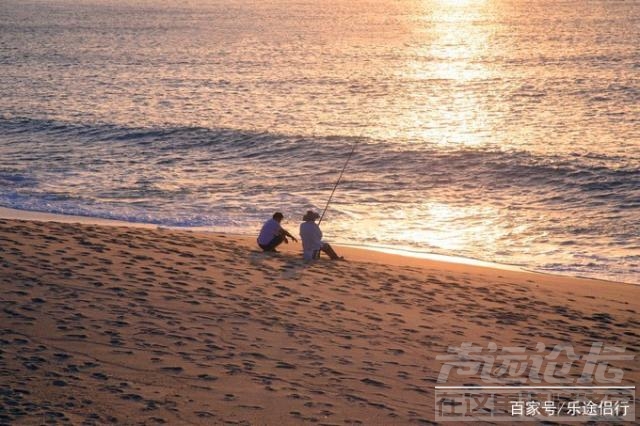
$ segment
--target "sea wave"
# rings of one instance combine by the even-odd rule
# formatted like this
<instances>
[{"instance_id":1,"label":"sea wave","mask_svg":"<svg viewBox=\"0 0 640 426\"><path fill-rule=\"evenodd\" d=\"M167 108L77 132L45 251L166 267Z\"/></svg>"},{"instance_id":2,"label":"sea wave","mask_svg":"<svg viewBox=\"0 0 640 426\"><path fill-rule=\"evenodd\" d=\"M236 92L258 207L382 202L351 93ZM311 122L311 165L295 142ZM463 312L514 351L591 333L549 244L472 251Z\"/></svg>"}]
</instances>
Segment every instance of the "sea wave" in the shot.
<instances>
[{"instance_id":1,"label":"sea wave","mask_svg":"<svg viewBox=\"0 0 640 426\"><path fill-rule=\"evenodd\" d=\"M525 150L505 150L490 148L445 147L428 142L410 143L361 137L334 135L304 136L252 131L240 129L175 126L144 128L135 128L111 124L89 123L68 123L53 120L0 116L0 127L5 145L46 142L44 153L53 145L63 144L69 148L80 149L90 147L136 152L138 148L151 147L160 151L169 150L176 155L176 159L192 150L200 153L211 148L210 154L226 153L226 158L267 160L277 162L285 155L290 159L316 161L320 166L323 161L345 160L353 144L357 145L355 167L385 171L403 171L412 170L422 176L433 170L440 172L449 170L453 174L461 170L474 170L497 171L491 177L508 174L511 180L519 180L526 185L539 185L541 181L554 183L553 178L566 178L574 182L586 182L585 190L590 190L589 182L599 181L611 187L636 185L640 169L640 151L623 156L577 152L561 156L552 154L546 155L535 154ZM341 164L331 164L336 168Z\"/></svg>"},{"instance_id":2,"label":"sea wave","mask_svg":"<svg viewBox=\"0 0 640 426\"><path fill-rule=\"evenodd\" d=\"M350 136L317 136L313 138L242 130L193 127L133 128L107 124L82 124L22 118L2 118L0 122L4 156L0 177L3 192L37 186L37 182L51 177L50 161L55 159L54 176L65 177L69 175L112 173L116 174L139 173L147 177L146 188L151 191L158 177L166 178L163 173L172 168L187 172L197 178L216 169L216 173L230 179L256 178L252 185L260 184L260 178L295 176L315 179L319 186L326 187L348 159L355 144L355 151L345 182L346 187L368 193L385 189L397 191L416 189L426 190L457 188L487 192L527 193L541 203L553 204L568 202L590 206L604 199L612 209L636 205L640 194L640 158L576 153L563 156L551 155L543 156L524 151L485 149L445 149L427 144L402 144L392 141ZM281 179L277 183L290 189L299 183ZM140 187L144 180L137 179L136 185Z\"/></svg>"},{"instance_id":3,"label":"sea wave","mask_svg":"<svg viewBox=\"0 0 640 426\"><path fill-rule=\"evenodd\" d=\"M632 243L640 233L640 162L637 154L625 157L579 152L563 155L483 148L445 148L433 144L336 135L302 136L224 128L174 127L135 128L110 124L78 123L0 116L0 206L21 209L184 227L215 227L251 230L275 209L294 212L310 208L322 209L344 165L350 160L331 208L332 226L343 242L391 245L520 265L531 257L532 268L585 271L603 277L603 268L621 276L637 269ZM441 242L421 240L418 236L440 234Z\"/></svg>"}]
</instances>

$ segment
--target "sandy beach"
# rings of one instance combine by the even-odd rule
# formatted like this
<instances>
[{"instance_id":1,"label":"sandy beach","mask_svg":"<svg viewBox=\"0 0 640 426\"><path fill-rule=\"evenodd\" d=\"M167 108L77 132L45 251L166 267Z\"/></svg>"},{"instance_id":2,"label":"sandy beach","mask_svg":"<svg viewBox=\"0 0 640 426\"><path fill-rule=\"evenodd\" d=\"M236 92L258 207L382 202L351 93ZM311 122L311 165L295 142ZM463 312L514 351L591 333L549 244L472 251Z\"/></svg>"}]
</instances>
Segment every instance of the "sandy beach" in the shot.
<instances>
[{"instance_id":1,"label":"sandy beach","mask_svg":"<svg viewBox=\"0 0 640 426\"><path fill-rule=\"evenodd\" d=\"M259 252L251 238L162 229L2 219L0 223L0 377L0 424L53 424L330 425L436 424L436 387L443 362L438 357L468 341L480 347L521 347L533 352L537 345L569 344L578 354L586 354L595 342L622 348L635 359L609 362L624 373L623 386L639 382L640 286L425 260L355 249L338 247L346 262L319 261L307 264L302 261L299 244L291 243L275 255ZM446 385L483 384L479 376L460 377L451 373ZM579 360L564 379L572 382L586 366Z\"/></svg>"}]
</instances>

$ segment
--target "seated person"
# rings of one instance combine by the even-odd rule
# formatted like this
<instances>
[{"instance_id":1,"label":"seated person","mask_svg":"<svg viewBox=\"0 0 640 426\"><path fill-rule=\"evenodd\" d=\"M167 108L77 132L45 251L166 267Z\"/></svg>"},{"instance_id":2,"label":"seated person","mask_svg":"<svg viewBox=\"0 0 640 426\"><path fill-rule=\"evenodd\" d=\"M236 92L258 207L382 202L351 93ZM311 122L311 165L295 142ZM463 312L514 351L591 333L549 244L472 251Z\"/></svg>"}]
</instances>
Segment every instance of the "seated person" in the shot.
<instances>
[{"instance_id":1,"label":"seated person","mask_svg":"<svg viewBox=\"0 0 640 426\"><path fill-rule=\"evenodd\" d=\"M323 235L318 224L314 221L321 216L317 213L310 210L303 217L303 222L300 226L300 232L303 248L303 258L308 261L319 258L320 251L324 252L333 260L343 260L343 257L338 256L331 246L327 243L322 241L322 237Z\"/></svg>"},{"instance_id":2,"label":"seated person","mask_svg":"<svg viewBox=\"0 0 640 426\"><path fill-rule=\"evenodd\" d=\"M288 243L287 237L297 242L296 238L282 227L280 224L283 218L283 213L277 212L273 214L272 218L266 221L263 225L257 240L258 245L266 252L277 252L276 247L283 243Z\"/></svg>"}]
</instances>

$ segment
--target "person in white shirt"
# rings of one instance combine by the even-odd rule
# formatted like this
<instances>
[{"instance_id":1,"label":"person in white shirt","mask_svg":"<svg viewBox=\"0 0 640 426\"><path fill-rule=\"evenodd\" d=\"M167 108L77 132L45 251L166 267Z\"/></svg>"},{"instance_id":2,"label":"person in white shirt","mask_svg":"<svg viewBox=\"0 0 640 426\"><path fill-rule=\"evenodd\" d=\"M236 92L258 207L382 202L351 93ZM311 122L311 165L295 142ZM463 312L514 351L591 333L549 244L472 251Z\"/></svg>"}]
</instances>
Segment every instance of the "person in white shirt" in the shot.
<instances>
[{"instance_id":1,"label":"person in white shirt","mask_svg":"<svg viewBox=\"0 0 640 426\"><path fill-rule=\"evenodd\" d=\"M281 222L284 216L279 211L273 214L272 218L266 221L263 225L257 239L258 245L266 252L277 252L276 247L283 243L288 243L287 238L290 238L297 243L298 240L281 226Z\"/></svg>"},{"instance_id":2,"label":"person in white shirt","mask_svg":"<svg viewBox=\"0 0 640 426\"><path fill-rule=\"evenodd\" d=\"M314 222L321 216L318 213L310 210L303 216L303 222L300 226L300 235L303 247L303 256L306 261L317 259L321 251L325 253L333 260L344 260L344 258L338 255L330 245L322 240L323 235L319 225Z\"/></svg>"}]
</instances>

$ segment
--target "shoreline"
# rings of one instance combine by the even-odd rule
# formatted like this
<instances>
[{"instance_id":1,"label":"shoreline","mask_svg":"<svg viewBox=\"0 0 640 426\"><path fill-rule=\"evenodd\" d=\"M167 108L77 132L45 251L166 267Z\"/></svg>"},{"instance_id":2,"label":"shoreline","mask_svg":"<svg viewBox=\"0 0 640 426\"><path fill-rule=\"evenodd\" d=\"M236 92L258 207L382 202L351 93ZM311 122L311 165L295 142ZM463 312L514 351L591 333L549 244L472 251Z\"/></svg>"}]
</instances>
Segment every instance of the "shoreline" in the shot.
<instances>
[{"instance_id":1,"label":"shoreline","mask_svg":"<svg viewBox=\"0 0 640 426\"><path fill-rule=\"evenodd\" d=\"M522 266L503 264L459 256L445 255L427 252L415 251L404 248L398 249L382 246L372 246L344 243L332 243L338 250L351 249L373 253L380 253L412 259L419 259L437 262L474 266L500 270L522 272L545 275L553 277L562 277L601 282L631 285L640 285L635 283L601 278L567 274L550 271L540 271ZM83 216L68 215L35 211L14 209L0 206L0 219L13 219L18 220L84 224L127 227L146 229L160 229L229 236L253 241L254 237L248 234L219 232L203 227L173 227L141 222L129 222L120 220Z\"/></svg>"}]
</instances>

